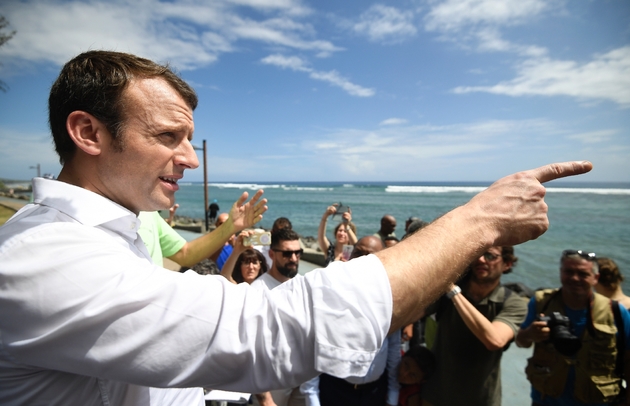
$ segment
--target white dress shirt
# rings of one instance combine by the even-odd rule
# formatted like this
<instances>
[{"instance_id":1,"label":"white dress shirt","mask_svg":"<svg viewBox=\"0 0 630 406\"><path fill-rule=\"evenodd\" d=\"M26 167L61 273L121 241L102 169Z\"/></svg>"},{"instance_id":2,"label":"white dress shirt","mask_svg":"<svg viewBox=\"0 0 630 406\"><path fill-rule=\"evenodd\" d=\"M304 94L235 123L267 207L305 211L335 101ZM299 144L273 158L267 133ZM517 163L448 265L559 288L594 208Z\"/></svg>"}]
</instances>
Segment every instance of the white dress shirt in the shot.
<instances>
[{"instance_id":1,"label":"white dress shirt","mask_svg":"<svg viewBox=\"0 0 630 406\"><path fill-rule=\"evenodd\" d=\"M387 395L386 401L388 405L397 405L399 399L400 385L398 381L398 370L401 358L401 331L397 330L388 337L370 366L366 375L361 377L355 376L345 378L348 383L362 385L378 380L387 369L388 376ZM301 392L306 395L307 402L307 406L320 406L319 397L319 376L318 376L300 385Z\"/></svg>"},{"instance_id":2,"label":"white dress shirt","mask_svg":"<svg viewBox=\"0 0 630 406\"><path fill-rule=\"evenodd\" d=\"M272 291L255 290L246 284L234 285L221 276L202 276L190 271L182 275L151 264L142 240L137 237L138 219L132 212L97 194L61 181L34 179L34 203L24 207L0 229L0 405L151 405L160 404L148 387L173 388L203 387L257 393L270 389L294 386L315 376L318 371L341 377L365 375L389 328L392 312L392 298L386 271L374 255L347 262L336 262L327 268L287 282Z\"/></svg>"}]
</instances>

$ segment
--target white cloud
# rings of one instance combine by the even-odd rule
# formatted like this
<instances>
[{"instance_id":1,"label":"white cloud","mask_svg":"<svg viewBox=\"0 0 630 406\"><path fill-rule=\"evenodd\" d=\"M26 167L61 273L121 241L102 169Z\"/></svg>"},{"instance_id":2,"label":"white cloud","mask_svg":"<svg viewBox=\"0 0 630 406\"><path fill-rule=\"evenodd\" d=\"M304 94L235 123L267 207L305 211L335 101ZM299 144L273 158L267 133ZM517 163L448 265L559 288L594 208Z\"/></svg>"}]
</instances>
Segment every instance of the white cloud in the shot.
<instances>
[{"instance_id":1,"label":"white cloud","mask_svg":"<svg viewBox=\"0 0 630 406\"><path fill-rule=\"evenodd\" d=\"M425 18L425 28L430 31L458 31L471 26L488 25L494 26L513 25L538 15L549 8L549 2L542 0L446 0L435 5L427 14Z\"/></svg>"},{"instance_id":2,"label":"white cloud","mask_svg":"<svg viewBox=\"0 0 630 406\"><path fill-rule=\"evenodd\" d=\"M370 179L379 179L382 174L393 173L405 177L422 167L433 172L436 166L457 166L458 162L482 160L503 159L503 153L493 154L492 151L502 151L513 150L515 144L532 144L532 138L554 136L559 132L554 124L543 120L505 121L492 120L488 121L442 126L425 125L384 127L372 130L348 129L335 130L313 136L302 144L303 150L312 152L318 166L324 165L343 166L343 171Z\"/></svg>"},{"instance_id":3,"label":"white cloud","mask_svg":"<svg viewBox=\"0 0 630 406\"><path fill-rule=\"evenodd\" d=\"M343 77L336 70L325 72L316 70L309 67L306 61L301 58L294 56L288 57L283 55L273 54L260 60L264 64L277 66L284 69L290 69L296 71L307 72L312 79L326 82L334 86L339 87L351 95L361 97L371 97L376 93L373 89L363 87L355 84Z\"/></svg>"},{"instance_id":4,"label":"white cloud","mask_svg":"<svg viewBox=\"0 0 630 406\"><path fill-rule=\"evenodd\" d=\"M596 144L608 142L619 132L617 130L609 129L608 130L592 131L593 132L582 133L570 135L566 137L568 139L577 140L585 144Z\"/></svg>"},{"instance_id":5,"label":"white cloud","mask_svg":"<svg viewBox=\"0 0 630 406\"><path fill-rule=\"evenodd\" d=\"M158 0L70 1L8 1L3 3L3 13L19 33L2 48L5 61L13 59L24 61L49 62L60 65L76 54L91 49L104 49L130 52L160 61L169 61L179 69L194 69L213 63L223 53L236 51L244 41L253 41L272 46L278 46L314 52L318 55L329 55L342 49L327 41L317 39L313 27L299 20L311 12L299 0L220 0L209 2L198 0L186 0L173 3ZM253 9L248 18L240 17L238 9L244 7Z\"/></svg>"},{"instance_id":6,"label":"white cloud","mask_svg":"<svg viewBox=\"0 0 630 406\"><path fill-rule=\"evenodd\" d=\"M455 42L466 48L474 47L481 52L511 52L530 57L543 55L548 52L545 48L533 45L525 45L517 44L503 38L500 28L525 24L554 8L557 4L561 4L563 0L448 0L439 2L428 0L433 6L424 17L426 31L440 33L440 39Z\"/></svg>"},{"instance_id":7,"label":"white cloud","mask_svg":"<svg viewBox=\"0 0 630 406\"><path fill-rule=\"evenodd\" d=\"M407 120L406 119L398 118L390 118L380 122L379 125L384 126L389 126L406 124L407 122Z\"/></svg>"},{"instance_id":8,"label":"white cloud","mask_svg":"<svg viewBox=\"0 0 630 406\"><path fill-rule=\"evenodd\" d=\"M458 87L454 89L455 93L485 92L513 96L539 95L544 96L568 96L591 100L610 100L625 108L630 107L630 45L613 50L602 55L597 55L589 62L581 64L574 61L560 61L547 58L539 58L529 59L521 63L517 68L518 76L509 81L499 83L493 86L478 86Z\"/></svg>"},{"instance_id":9,"label":"white cloud","mask_svg":"<svg viewBox=\"0 0 630 406\"><path fill-rule=\"evenodd\" d=\"M0 162L2 162L2 177L11 179L22 180L26 180L24 174L27 173L27 177L32 177L36 176L36 169L28 169L40 163L41 174L48 173L58 174L61 168L57 155L54 150L51 136L46 132L26 132L13 129L0 127Z\"/></svg>"},{"instance_id":10,"label":"white cloud","mask_svg":"<svg viewBox=\"0 0 630 406\"><path fill-rule=\"evenodd\" d=\"M360 15L358 21L352 25L352 29L356 32L367 36L371 41L380 42L399 42L416 34L417 30L413 23L414 15L413 11L402 11L396 8L377 4L371 7Z\"/></svg>"}]
</instances>

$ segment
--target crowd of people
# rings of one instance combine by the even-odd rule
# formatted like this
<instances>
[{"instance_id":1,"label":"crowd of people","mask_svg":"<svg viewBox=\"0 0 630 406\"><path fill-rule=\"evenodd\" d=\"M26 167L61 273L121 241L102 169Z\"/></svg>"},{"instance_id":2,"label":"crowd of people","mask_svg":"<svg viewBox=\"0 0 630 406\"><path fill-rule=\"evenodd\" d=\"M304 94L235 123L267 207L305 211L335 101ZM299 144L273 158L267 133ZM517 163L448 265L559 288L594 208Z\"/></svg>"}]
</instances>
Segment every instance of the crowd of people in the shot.
<instances>
[{"instance_id":1,"label":"crowd of people","mask_svg":"<svg viewBox=\"0 0 630 406\"><path fill-rule=\"evenodd\" d=\"M535 346L534 354L527 364L527 375L532 385L532 405L597 405L623 401L621 380L625 375L624 352L630 343L630 299L622 290L623 275L613 260L580 251L568 250L562 253L560 263L560 280L562 289L548 289L535 292L500 283L502 275L512 272L518 261L513 246L494 246L469 265L461 278L450 286L445 294L425 309L419 320L388 336L365 376L342 379L324 373L298 386L256 394L251 403L264 406L349 406L480 405L501 406L502 400L500 364L503 352L514 342L521 347ZM302 248L289 220L283 217L275 220L269 245L248 246L245 242L259 230L245 229L229 240L234 247L220 274L234 283L247 283L269 291L296 277ZM358 239L350 208L333 203L324 212L318 230L319 247L327 265L336 261L342 262L378 252L398 242L395 232L396 220L392 215L383 215L378 231ZM575 343L585 343L567 355L554 338L554 331L564 325ZM429 224L416 217L408 217L402 240ZM333 231L334 243L326 235L327 220L337 214L342 214ZM582 359L583 363L565 367L563 362ZM601 365L593 366L593 357L603 357Z\"/></svg>"},{"instance_id":2,"label":"crowd of people","mask_svg":"<svg viewBox=\"0 0 630 406\"><path fill-rule=\"evenodd\" d=\"M274 402L275 390L291 400L305 394L314 402L348 395L365 405L368 399L390 404L443 404L439 397L424 399L430 385L450 366L443 366L441 349L454 343L442 331L461 317L461 326L489 352L500 351L515 335L518 346L536 345L528 367L534 404L546 404L567 396L585 404L606 404L618 395L620 379L628 364L618 362L626 350L627 310L592 292L599 271L594 254L567 250L561 258L561 290L539 292L525 308L495 281L517 261L505 248L539 237L549 228L543 183L592 170L590 161L557 163L503 177L468 202L400 239L394 238L395 219L385 215L376 234L357 239L346 261L353 234L350 209L326 252L332 251L330 266L297 277L302 248L296 232L284 226L265 237L253 229L268 209L262 192L242 195L225 215L217 215L217 229L192 241L185 241L155 212L173 207L179 179L200 165L192 145L197 96L193 88L166 66L127 53L93 50L80 54L65 64L49 91L49 125L62 168L57 179L33 179L33 199L0 228L0 405L204 405L203 387L252 393L260 404ZM433 349L413 345L399 360L397 338L424 315L431 304L445 302L442 310L436 309ZM225 276L168 271L158 264L165 257L187 268L211 259ZM558 326L566 325L582 344L572 356L553 338ZM475 389L466 401L493 394L494 384ZM496 355L484 361L483 371L495 371ZM247 247L268 254L266 273L262 258ZM524 325L515 320L527 313ZM451 360L467 364L468 358ZM468 266L468 277L460 278Z\"/></svg>"}]
</instances>

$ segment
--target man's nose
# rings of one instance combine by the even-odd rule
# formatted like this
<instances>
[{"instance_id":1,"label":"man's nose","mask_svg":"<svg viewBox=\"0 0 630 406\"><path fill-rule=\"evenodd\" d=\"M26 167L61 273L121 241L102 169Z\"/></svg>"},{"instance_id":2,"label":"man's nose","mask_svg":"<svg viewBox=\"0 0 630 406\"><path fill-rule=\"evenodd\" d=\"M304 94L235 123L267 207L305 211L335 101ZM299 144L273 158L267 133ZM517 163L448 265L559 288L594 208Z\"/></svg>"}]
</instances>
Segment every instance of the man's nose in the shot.
<instances>
[{"instance_id":1,"label":"man's nose","mask_svg":"<svg viewBox=\"0 0 630 406\"><path fill-rule=\"evenodd\" d=\"M199 161L197 155L191 142L186 138L179 146L176 152L175 160L175 164L186 167L188 169L196 169L199 165Z\"/></svg>"}]
</instances>

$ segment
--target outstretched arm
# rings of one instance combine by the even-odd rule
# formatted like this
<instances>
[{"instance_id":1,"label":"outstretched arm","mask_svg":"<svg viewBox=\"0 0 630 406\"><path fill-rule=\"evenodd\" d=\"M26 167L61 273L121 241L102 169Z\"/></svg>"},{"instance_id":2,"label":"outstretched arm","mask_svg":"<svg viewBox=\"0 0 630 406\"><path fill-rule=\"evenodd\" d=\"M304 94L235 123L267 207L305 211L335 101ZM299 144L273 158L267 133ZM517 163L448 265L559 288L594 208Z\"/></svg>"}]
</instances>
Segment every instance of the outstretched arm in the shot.
<instances>
[{"instance_id":1,"label":"outstretched arm","mask_svg":"<svg viewBox=\"0 0 630 406\"><path fill-rule=\"evenodd\" d=\"M584 161L553 164L508 176L499 180L465 204L444 215L431 224L395 246L376 253L387 271L393 298L393 312L390 333L416 320L421 311L440 296L461 274L467 265L492 246L516 245L538 237L548 229L547 206L544 201L545 189L541 184L554 179L585 173L592 169L592 163Z\"/></svg>"},{"instance_id":2,"label":"outstretched arm","mask_svg":"<svg viewBox=\"0 0 630 406\"><path fill-rule=\"evenodd\" d=\"M210 233L189 242L179 251L168 258L183 266L192 266L220 250L228 239L237 232L249 227L251 227L262 219L263 213L267 210L266 199L259 200L264 192L260 190L246 203L248 193L244 191L241 196L233 205L228 219L220 226Z\"/></svg>"}]
</instances>

